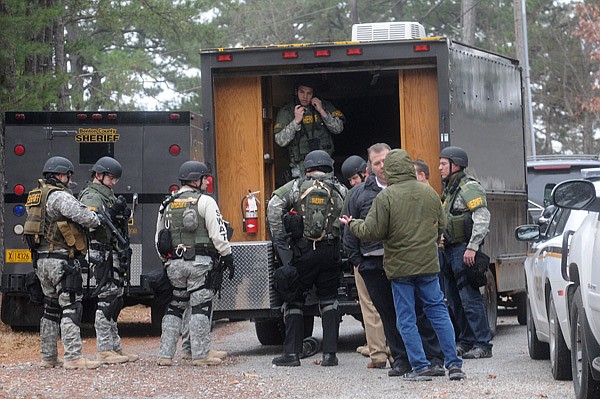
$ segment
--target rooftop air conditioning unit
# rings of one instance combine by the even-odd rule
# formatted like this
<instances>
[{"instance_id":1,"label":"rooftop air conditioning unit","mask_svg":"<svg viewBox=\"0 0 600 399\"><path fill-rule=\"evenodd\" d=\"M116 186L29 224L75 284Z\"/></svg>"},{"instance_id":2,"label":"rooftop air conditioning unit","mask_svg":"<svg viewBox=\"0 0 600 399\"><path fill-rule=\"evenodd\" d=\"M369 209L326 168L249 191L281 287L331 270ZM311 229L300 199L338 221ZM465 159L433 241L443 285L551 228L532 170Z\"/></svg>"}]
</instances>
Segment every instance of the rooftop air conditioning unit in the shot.
<instances>
[{"instance_id":1,"label":"rooftop air conditioning unit","mask_svg":"<svg viewBox=\"0 0 600 399\"><path fill-rule=\"evenodd\" d=\"M386 22L382 23L375 23L355 24L352 28L352 41L373 41L396 40L402 40L417 39L425 37L425 32L424 28L420 23L414 22Z\"/></svg>"}]
</instances>

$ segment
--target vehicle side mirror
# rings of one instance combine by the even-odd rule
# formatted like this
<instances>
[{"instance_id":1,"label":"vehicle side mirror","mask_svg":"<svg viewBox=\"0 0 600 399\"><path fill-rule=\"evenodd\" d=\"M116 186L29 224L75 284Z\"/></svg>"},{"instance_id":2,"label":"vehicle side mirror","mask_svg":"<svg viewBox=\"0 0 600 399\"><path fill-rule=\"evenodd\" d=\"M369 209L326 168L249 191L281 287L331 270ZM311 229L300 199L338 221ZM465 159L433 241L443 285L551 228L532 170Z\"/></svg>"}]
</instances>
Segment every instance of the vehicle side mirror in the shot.
<instances>
[{"instance_id":1,"label":"vehicle side mirror","mask_svg":"<svg viewBox=\"0 0 600 399\"><path fill-rule=\"evenodd\" d=\"M540 226L544 225L544 226L548 224L551 218L555 212L557 207L553 205L549 205L544 209L542 213L539 217L537 221L537 222Z\"/></svg>"},{"instance_id":2,"label":"vehicle side mirror","mask_svg":"<svg viewBox=\"0 0 600 399\"><path fill-rule=\"evenodd\" d=\"M515 236L518 241L536 242L540 240L541 238L540 226L536 224L529 225L521 225L515 229Z\"/></svg>"},{"instance_id":3,"label":"vehicle side mirror","mask_svg":"<svg viewBox=\"0 0 600 399\"><path fill-rule=\"evenodd\" d=\"M595 186L591 181L585 180L570 180L559 183L552 192L552 201L557 206L563 208L578 210L582 209L592 211L600 211L600 200L597 199Z\"/></svg>"}]
</instances>

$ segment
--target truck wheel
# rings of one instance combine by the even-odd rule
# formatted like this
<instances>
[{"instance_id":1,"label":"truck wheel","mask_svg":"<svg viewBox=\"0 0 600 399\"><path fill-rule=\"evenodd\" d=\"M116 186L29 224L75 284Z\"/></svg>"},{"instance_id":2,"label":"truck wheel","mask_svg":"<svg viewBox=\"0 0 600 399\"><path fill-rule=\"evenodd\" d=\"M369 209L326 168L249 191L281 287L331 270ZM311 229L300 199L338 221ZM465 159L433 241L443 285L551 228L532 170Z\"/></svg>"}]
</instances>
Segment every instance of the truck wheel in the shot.
<instances>
[{"instance_id":1,"label":"truck wheel","mask_svg":"<svg viewBox=\"0 0 600 399\"><path fill-rule=\"evenodd\" d=\"M571 355L564 338L559 322L553 298L551 296L549 300L549 321L549 335L550 359L553 378L559 380L572 380L571 367Z\"/></svg>"},{"instance_id":2,"label":"truck wheel","mask_svg":"<svg viewBox=\"0 0 600 399\"><path fill-rule=\"evenodd\" d=\"M530 358L536 360L545 359L549 359L549 344L542 342L537 338L537 334L535 324L532 313L531 308L530 302L527 298L526 306L527 318L527 333L528 349Z\"/></svg>"},{"instance_id":3,"label":"truck wheel","mask_svg":"<svg viewBox=\"0 0 600 399\"><path fill-rule=\"evenodd\" d=\"M570 315L571 323L571 354L572 372L575 395L577 399L597 398L600 394L600 382L594 380L591 370L591 364L586 347L583 342L584 331L583 326L585 315L585 311L583 307L581 289L579 286L576 291Z\"/></svg>"},{"instance_id":4,"label":"truck wheel","mask_svg":"<svg viewBox=\"0 0 600 399\"><path fill-rule=\"evenodd\" d=\"M255 328L257 337L259 341L262 345L282 345L284 340L285 334L285 327L283 322L283 318L277 318L273 319L255 319Z\"/></svg>"},{"instance_id":5,"label":"truck wheel","mask_svg":"<svg viewBox=\"0 0 600 399\"><path fill-rule=\"evenodd\" d=\"M517 320L520 325L527 325L527 313L526 304L527 298L526 293L513 294L513 300L515 303L517 311Z\"/></svg>"},{"instance_id":6,"label":"truck wheel","mask_svg":"<svg viewBox=\"0 0 600 399\"><path fill-rule=\"evenodd\" d=\"M487 279L487 283L484 287L480 287L480 291L483 297L487 316L488 324L493 338L496 332L497 314L497 294L495 278L490 270L487 270L486 275Z\"/></svg>"},{"instance_id":7,"label":"truck wheel","mask_svg":"<svg viewBox=\"0 0 600 399\"><path fill-rule=\"evenodd\" d=\"M156 335L160 336L162 331L162 319L166 311L168 305L155 304L151 304L151 319L152 333Z\"/></svg>"},{"instance_id":8,"label":"truck wheel","mask_svg":"<svg viewBox=\"0 0 600 399\"><path fill-rule=\"evenodd\" d=\"M19 296L3 294L0 315L2 322L7 325L11 326L12 329L19 329L22 331L26 328L39 328L39 322L43 314L43 305L39 304L32 304L29 299L29 296Z\"/></svg>"}]
</instances>

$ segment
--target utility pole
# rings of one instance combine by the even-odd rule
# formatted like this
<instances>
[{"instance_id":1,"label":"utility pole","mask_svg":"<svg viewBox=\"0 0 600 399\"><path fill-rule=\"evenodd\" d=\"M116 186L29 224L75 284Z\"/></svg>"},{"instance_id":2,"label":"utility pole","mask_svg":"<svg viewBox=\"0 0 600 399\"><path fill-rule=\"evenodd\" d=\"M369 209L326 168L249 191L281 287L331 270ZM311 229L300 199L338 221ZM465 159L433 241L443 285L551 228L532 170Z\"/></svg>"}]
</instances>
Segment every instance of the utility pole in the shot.
<instances>
[{"instance_id":1,"label":"utility pole","mask_svg":"<svg viewBox=\"0 0 600 399\"><path fill-rule=\"evenodd\" d=\"M474 0L462 0L461 3L462 27L461 28L461 41L468 45L474 45L475 27L475 15Z\"/></svg>"},{"instance_id":2,"label":"utility pole","mask_svg":"<svg viewBox=\"0 0 600 399\"><path fill-rule=\"evenodd\" d=\"M526 153L532 156L535 161L536 156L535 137L533 126L533 117L531 97L531 88L530 73L528 53L527 27L526 12L526 7L525 0L514 0L514 18L517 58L522 66L523 74L524 114Z\"/></svg>"}]
</instances>

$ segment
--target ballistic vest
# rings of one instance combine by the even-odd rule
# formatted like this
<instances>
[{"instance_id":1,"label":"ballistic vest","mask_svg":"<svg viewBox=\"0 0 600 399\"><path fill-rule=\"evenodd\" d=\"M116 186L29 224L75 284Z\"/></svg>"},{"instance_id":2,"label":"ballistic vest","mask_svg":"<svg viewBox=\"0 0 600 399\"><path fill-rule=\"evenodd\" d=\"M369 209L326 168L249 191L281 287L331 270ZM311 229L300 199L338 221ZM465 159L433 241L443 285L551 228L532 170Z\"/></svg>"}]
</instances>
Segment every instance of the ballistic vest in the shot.
<instances>
[{"instance_id":1,"label":"ballistic vest","mask_svg":"<svg viewBox=\"0 0 600 399\"><path fill-rule=\"evenodd\" d=\"M26 204L28 215L24 227L23 238L29 244L30 249L35 250L43 246L49 245L49 252L53 252L56 247L62 248L71 251L87 252L87 241L85 233L82 227L62 216L54 221L46 214L46 206L47 200L50 194L55 191L64 191L66 188L47 184L40 178L37 188L29 192Z\"/></svg>"},{"instance_id":2,"label":"ballistic vest","mask_svg":"<svg viewBox=\"0 0 600 399\"><path fill-rule=\"evenodd\" d=\"M445 234L446 244L466 243L470 240L468 229L466 225L470 220L472 211L482 206L487 206L485 193L474 187L466 185L471 181L478 182L474 178L463 173L462 177L457 175L454 179L459 179L456 187L456 180L453 183L454 188L451 186L445 194L444 200L442 204L448 220ZM452 209L455 201L460 194L466 204L468 209L455 214L456 211Z\"/></svg>"},{"instance_id":3,"label":"ballistic vest","mask_svg":"<svg viewBox=\"0 0 600 399\"><path fill-rule=\"evenodd\" d=\"M316 241L328 238L332 238L336 235L334 231L334 224L340 216L343 203L343 199L333 183L313 178L301 179L299 186L299 196L293 208L302 215L304 230L303 234L305 238Z\"/></svg>"},{"instance_id":4,"label":"ballistic vest","mask_svg":"<svg viewBox=\"0 0 600 399\"><path fill-rule=\"evenodd\" d=\"M165 227L167 227L171 236L171 240L174 250L183 245L187 250L194 248L196 254L200 254L214 256L217 252L207 230L205 220L198 212L198 201L202 194L198 192L190 191L182 193L169 204L165 212Z\"/></svg>"},{"instance_id":5,"label":"ballistic vest","mask_svg":"<svg viewBox=\"0 0 600 399\"><path fill-rule=\"evenodd\" d=\"M116 202L116 198L110 188L98 184L92 183L82 190L79 196L79 200L88 207L91 211L105 211L109 208ZM106 245L116 244L116 239L114 239L109 228L101 225L91 232L90 233L90 238Z\"/></svg>"}]
</instances>

